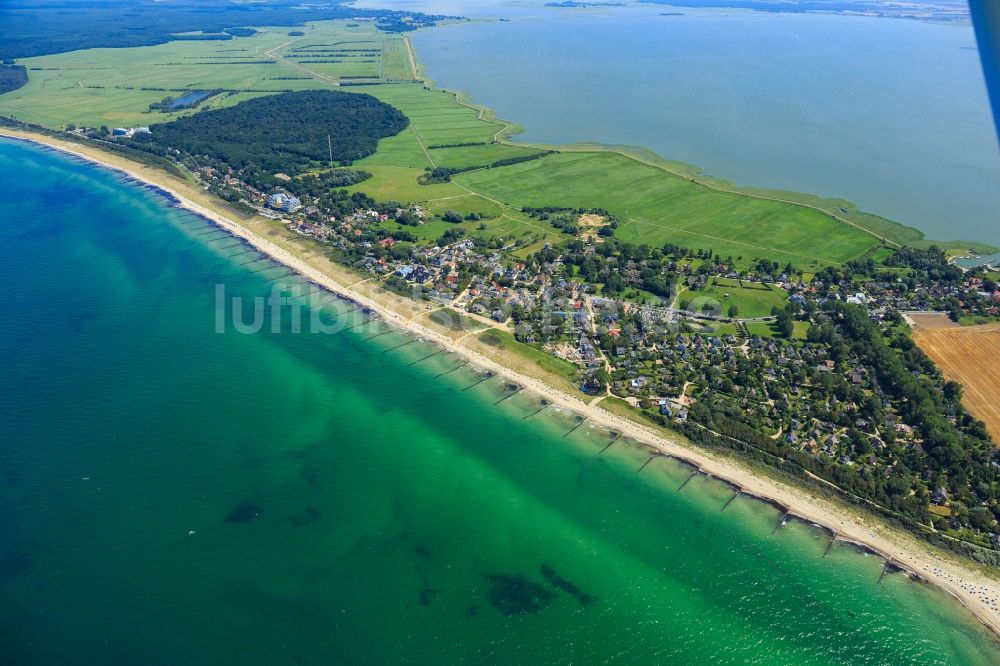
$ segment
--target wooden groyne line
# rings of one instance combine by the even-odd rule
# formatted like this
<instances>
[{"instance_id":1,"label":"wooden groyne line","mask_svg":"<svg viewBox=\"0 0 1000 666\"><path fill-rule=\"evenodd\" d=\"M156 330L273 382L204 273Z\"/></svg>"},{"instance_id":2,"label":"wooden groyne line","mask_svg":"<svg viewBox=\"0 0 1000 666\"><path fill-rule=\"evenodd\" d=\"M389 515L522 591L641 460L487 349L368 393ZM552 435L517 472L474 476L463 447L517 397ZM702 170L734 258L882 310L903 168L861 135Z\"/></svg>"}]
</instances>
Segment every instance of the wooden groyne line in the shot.
<instances>
[{"instance_id":1,"label":"wooden groyne line","mask_svg":"<svg viewBox=\"0 0 1000 666\"><path fill-rule=\"evenodd\" d=\"M891 557L887 559L883 565L877 584L880 584L883 580L888 572L889 572L891 567L893 567L893 561Z\"/></svg>"},{"instance_id":2,"label":"wooden groyne line","mask_svg":"<svg viewBox=\"0 0 1000 666\"><path fill-rule=\"evenodd\" d=\"M330 300L325 300L318 303L314 304L309 307L310 310L314 310L331 304L339 300L341 300L336 297L332 297L328 299ZM302 298L300 296L295 298Z\"/></svg>"},{"instance_id":3,"label":"wooden groyne line","mask_svg":"<svg viewBox=\"0 0 1000 666\"><path fill-rule=\"evenodd\" d=\"M563 436L563 438L566 438L585 423L587 422L588 418L584 417L578 423L568 430Z\"/></svg>"},{"instance_id":4,"label":"wooden groyne line","mask_svg":"<svg viewBox=\"0 0 1000 666\"><path fill-rule=\"evenodd\" d=\"M270 257L264 256L260 256L245 261L236 265L239 266L243 266L249 264L266 259L270 259Z\"/></svg>"},{"instance_id":5,"label":"wooden groyne line","mask_svg":"<svg viewBox=\"0 0 1000 666\"><path fill-rule=\"evenodd\" d=\"M613 445L621 436L621 432L613 431L611 440L599 451L598 455L601 455Z\"/></svg>"},{"instance_id":6,"label":"wooden groyne line","mask_svg":"<svg viewBox=\"0 0 1000 666\"><path fill-rule=\"evenodd\" d=\"M522 391L523 387L518 386L515 390L509 393L493 403L493 406L499 405L500 403L509 399L513 397Z\"/></svg>"},{"instance_id":7,"label":"wooden groyne line","mask_svg":"<svg viewBox=\"0 0 1000 666\"><path fill-rule=\"evenodd\" d=\"M270 283L279 280L287 278L295 273L294 269L289 271L285 272L273 277L267 279L264 283Z\"/></svg>"},{"instance_id":8,"label":"wooden groyne line","mask_svg":"<svg viewBox=\"0 0 1000 666\"><path fill-rule=\"evenodd\" d=\"M374 318L370 318L343 330L350 331L370 323L376 319Z\"/></svg>"},{"instance_id":9,"label":"wooden groyne line","mask_svg":"<svg viewBox=\"0 0 1000 666\"><path fill-rule=\"evenodd\" d=\"M701 471L700 468L697 468L693 471L692 471L682 484L678 487L677 492L679 492Z\"/></svg>"},{"instance_id":10,"label":"wooden groyne line","mask_svg":"<svg viewBox=\"0 0 1000 666\"><path fill-rule=\"evenodd\" d=\"M719 512L724 512L729 505L741 495L743 494L742 489L738 489L727 501L723 506Z\"/></svg>"},{"instance_id":11,"label":"wooden groyne line","mask_svg":"<svg viewBox=\"0 0 1000 666\"><path fill-rule=\"evenodd\" d=\"M486 376L471 384L462 389L463 392L475 387L484 382L494 377L496 375L491 371L486 372Z\"/></svg>"},{"instance_id":12,"label":"wooden groyne line","mask_svg":"<svg viewBox=\"0 0 1000 666\"><path fill-rule=\"evenodd\" d=\"M358 310L361 309L361 306L357 306L341 312L335 312L335 319L345 315ZM320 304L312 307L319 307L324 304Z\"/></svg>"},{"instance_id":13,"label":"wooden groyne line","mask_svg":"<svg viewBox=\"0 0 1000 666\"><path fill-rule=\"evenodd\" d=\"M533 412L521 418L524 420L536 415L550 406L550 404L543 400L542 402L542 406Z\"/></svg>"},{"instance_id":14,"label":"wooden groyne line","mask_svg":"<svg viewBox=\"0 0 1000 666\"><path fill-rule=\"evenodd\" d=\"M771 533L773 536L786 522L790 516L790 512L786 511L780 515L774 528Z\"/></svg>"},{"instance_id":15,"label":"wooden groyne line","mask_svg":"<svg viewBox=\"0 0 1000 666\"><path fill-rule=\"evenodd\" d=\"M649 457L637 470L637 474L642 472L645 468L647 466L656 459L660 457L663 454L655 453Z\"/></svg>"},{"instance_id":16,"label":"wooden groyne line","mask_svg":"<svg viewBox=\"0 0 1000 666\"><path fill-rule=\"evenodd\" d=\"M447 351L447 349L443 348L436 351L406 365L409 367L415 365L429 359L430 358L439 354L443 353Z\"/></svg>"},{"instance_id":17,"label":"wooden groyne line","mask_svg":"<svg viewBox=\"0 0 1000 666\"><path fill-rule=\"evenodd\" d=\"M824 552L822 557L825 558L829 553L832 549L836 542L837 538L837 532L833 531L827 547Z\"/></svg>"},{"instance_id":18,"label":"wooden groyne line","mask_svg":"<svg viewBox=\"0 0 1000 666\"><path fill-rule=\"evenodd\" d=\"M267 270L272 270L272 269L281 267L288 268L283 266L283 264L273 263L258 269L255 269L249 272L249 274L255 274L260 273Z\"/></svg>"},{"instance_id":19,"label":"wooden groyne line","mask_svg":"<svg viewBox=\"0 0 1000 666\"><path fill-rule=\"evenodd\" d=\"M457 370L470 364L470 361L466 361L449 370L440 373L433 378L441 377L449 374Z\"/></svg>"},{"instance_id":20,"label":"wooden groyne line","mask_svg":"<svg viewBox=\"0 0 1000 666\"><path fill-rule=\"evenodd\" d=\"M221 229L217 226L212 225L211 227L201 231L191 234L195 237L200 237L206 235L210 233L216 233L220 234L220 238L226 235L232 235L223 229Z\"/></svg>"},{"instance_id":21,"label":"wooden groyne line","mask_svg":"<svg viewBox=\"0 0 1000 666\"><path fill-rule=\"evenodd\" d=\"M415 338L385 350L381 353L385 354L418 341L419 340Z\"/></svg>"},{"instance_id":22,"label":"wooden groyne line","mask_svg":"<svg viewBox=\"0 0 1000 666\"><path fill-rule=\"evenodd\" d=\"M392 333L395 330L391 328L387 330L364 339L366 341L372 340L379 337Z\"/></svg>"}]
</instances>

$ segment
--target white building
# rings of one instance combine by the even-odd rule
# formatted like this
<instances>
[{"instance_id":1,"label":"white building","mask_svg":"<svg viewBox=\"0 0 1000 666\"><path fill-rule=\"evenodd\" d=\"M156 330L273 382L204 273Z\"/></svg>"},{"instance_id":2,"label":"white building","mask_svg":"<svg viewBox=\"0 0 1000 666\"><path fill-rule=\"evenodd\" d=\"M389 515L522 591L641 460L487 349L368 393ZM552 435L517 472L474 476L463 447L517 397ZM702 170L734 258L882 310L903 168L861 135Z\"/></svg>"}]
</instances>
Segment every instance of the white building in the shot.
<instances>
[{"instance_id":1,"label":"white building","mask_svg":"<svg viewBox=\"0 0 1000 666\"><path fill-rule=\"evenodd\" d=\"M299 199L291 195L281 192L269 196L267 200L267 205L272 208L286 212L292 212L301 207L301 203Z\"/></svg>"}]
</instances>

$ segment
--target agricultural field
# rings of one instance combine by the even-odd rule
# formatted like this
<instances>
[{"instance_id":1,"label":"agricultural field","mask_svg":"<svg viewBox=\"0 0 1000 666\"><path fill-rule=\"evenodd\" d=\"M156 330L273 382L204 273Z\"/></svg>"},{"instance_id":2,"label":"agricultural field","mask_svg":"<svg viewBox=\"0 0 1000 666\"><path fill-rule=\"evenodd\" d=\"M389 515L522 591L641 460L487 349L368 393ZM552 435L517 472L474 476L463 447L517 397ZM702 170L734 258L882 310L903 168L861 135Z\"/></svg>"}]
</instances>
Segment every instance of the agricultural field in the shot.
<instances>
[{"instance_id":1,"label":"agricultural field","mask_svg":"<svg viewBox=\"0 0 1000 666\"><path fill-rule=\"evenodd\" d=\"M964 388L962 403L974 415L985 423L994 442L1000 442L1000 402L997 398L998 382L1000 375L1000 323L978 326L966 326L934 324L925 325L915 317L918 322L913 334L914 341L939 366L947 379L959 382Z\"/></svg>"},{"instance_id":2,"label":"agricultural field","mask_svg":"<svg viewBox=\"0 0 1000 666\"><path fill-rule=\"evenodd\" d=\"M501 144L485 144L472 146L459 146L429 149L430 154L436 165L454 169L462 169L487 166L499 160L522 158L537 154L539 151L531 148Z\"/></svg>"},{"instance_id":3,"label":"agricultural field","mask_svg":"<svg viewBox=\"0 0 1000 666\"><path fill-rule=\"evenodd\" d=\"M333 83L340 81L358 81L379 80L385 68L383 58L387 52L395 64L400 59L393 55L396 51L392 47L386 48L383 43L390 41L401 44L401 40L378 32L369 24L360 24L356 27L348 27L346 23L337 22L325 23L308 24L305 35L281 45L272 54L283 66L300 71L322 82ZM394 64L390 69L395 72L399 68Z\"/></svg>"},{"instance_id":4,"label":"agricultural field","mask_svg":"<svg viewBox=\"0 0 1000 666\"><path fill-rule=\"evenodd\" d=\"M164 122L193 110L168 113L149 110L149 106L169 96L178 97L187 91L223 89L231 92L213 97L197 110L235 104L251 97L284 91L310 89L354 81L358 76L377 81L382 68L383 55L395 64L387 68L397 76L406 51L403 37L379 32L368 22L352 27L342 21L312 23L303 28L305 36L291 37L287 27L261 27L256 35L224 41L204 40L182 40L155 46L115 49L93 49L18 60L27 68L29 80L24 87L0 97L0 113L29 122L60 128L70 124L93 126L134 126ZM348 90L366 91L364 86Z\"/></svg>"},{"instance_id":5,"label":"agricultural field","mask_svg":"<svg viewBox=\"0 0 1000 666\"><path fill-rule=\"evenodd\" d=\"M438 183L423 185L418 182L418 178L426 173L421 169L399 166L368 165L361 161L359 168L372 174L371 178L346 189L353 191L361 191L378 200L390 200L405 203L419 203L432 199L441 199L469 194L454 183Z\"/></svg>"},{"instance_id":6,"label":"agricultural field","mask_svg":"<svg viewBox=\"0 0 1000 666\"><path fill-rule=\"evenodd\" d=\"M502 205L494 203L473 194L465 194L457 196L426 200L423 204L424 209L429 213L436 216L442 216L448 211L454 211L467 216L473 214L485 219L499 218L507 212Z\"/></svg>"},{"instance_id":7,"label":"agricultural field","mask_svg":"<svg viewBox=\"0 0 1000 666\"><path fill-rule=\"evenodd\" d=\"M498 160L537 153L534 149L490 143L503 126L497 123L480 119L478 111L459 104L452 93L428 90L421 83L404 83L367 86L344 89L368 93L401 110L412 122L406 132L381 142L377 153L363 160L359 164L406 166L421 169L440 166L455 168L486 165ZM455 144L478 144L473 146Z\"/></svg>"},{"instance_id":8,"label":"agricultural field","mask_svg":"<svg viewBox=\"0 0 1000 666\"><path fill-rule=\"evenodd\" d=\"M874 237L834 220L814 210L715 191L613 152L556 153L531 162L459 175L455 179L468 188L519 207L530 206L598 207L607 209L623 221L616 235L626 242L660 245L669 242L694 248L710 248L722 255L747 259L767 257L795 263L800 268L820 267L857 257L879 243Z\"/></svg>"},{"instance_id":9,"label":"agricultural field","mask_svg":"<svg viewBox=\"0 0 1000 666\"><path fill-rule=\"evenodd\" d=\"M373 86L365 87L363 91L378 97L382 101L397 107L410 118L412 131L415 138L415 149L422 153L426 165L435 162L431 152L442 146L452 146L456 144L483 143L489 144L502 126L496 123L479 119L479 111L458 104L453 94L442 91L427 90L421 83ZM503 146L495 145L482 147L487 155L497 149L504 150ZM503 159L503 155L493 159Z\"/></svg>"},{"instance_id":10,"label":"agricultural field","mask_svg":"<svg viewBox=\"0 0 1000 666\"><path fill-rule=\"evenodd\" d=\"M183 91L223 88L233 90L275 91L313 87L308 80L285 80L289 73L261 53L289 39L286 32L259 34L251 38L237 38L227 41L178 41L157 46L125 49L95 49L19 60L28 70L29 81L24 87L0 97L0 113L30 122L61 128L71 122L80 125L145 125L168 120L176 115L149 111L149 105L169 96L184 95ZM237 103L259 92L217 96L199 108Z\"/></svg>"}]
</instances>

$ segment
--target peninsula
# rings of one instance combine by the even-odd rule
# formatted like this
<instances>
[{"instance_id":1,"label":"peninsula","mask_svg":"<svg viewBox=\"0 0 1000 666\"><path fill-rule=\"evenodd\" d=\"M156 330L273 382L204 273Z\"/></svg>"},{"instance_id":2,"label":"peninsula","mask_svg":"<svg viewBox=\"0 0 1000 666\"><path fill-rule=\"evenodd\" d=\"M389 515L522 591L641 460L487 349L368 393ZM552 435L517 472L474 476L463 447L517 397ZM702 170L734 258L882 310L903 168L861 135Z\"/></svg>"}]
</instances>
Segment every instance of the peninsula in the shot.
<instances>
[{"instance_id":1,"label":"peninsula","mask_svg":"<svg viewBox=\"0 0 1000 666\"><path fill-rule=\"evenodd\" d=\"M958 254L986 254L996 249L976 244L934 244L913 229L806 195L743 190L648 154L600 147L531 146L508 140L515 127L455 93L438 90L423 76L409 40L371 19L309 22L302 30L264 29L222 41L200 40L19 58L28 73L28 83L0 97L0 135L47 146L119 171L152 186L315 283L378 314L382 322L407 331L568 410L734 485L740 492L779 503L784 513L828 528L833 538L859 544L920 579L949 592L1000 635L997 451L977 409L910 339L910 313L939 312L957 324L998 322L999 276L991 263L963 271L950 261ZM193 87L214 93L193 108L172 105ZM270 123L270 145L246 127ZM330 122L330 108L354 124ZM144 84L151 72L161 72L158 85Z\"/></svg>"}]
</instances>

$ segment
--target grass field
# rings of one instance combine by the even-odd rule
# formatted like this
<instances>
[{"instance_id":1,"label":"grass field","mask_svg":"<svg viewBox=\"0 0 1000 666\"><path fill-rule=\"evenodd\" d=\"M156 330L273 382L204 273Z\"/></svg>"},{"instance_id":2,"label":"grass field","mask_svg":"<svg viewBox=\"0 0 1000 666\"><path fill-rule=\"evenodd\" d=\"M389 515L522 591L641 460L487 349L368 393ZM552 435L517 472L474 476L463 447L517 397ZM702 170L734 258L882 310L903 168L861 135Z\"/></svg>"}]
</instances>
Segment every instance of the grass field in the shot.
<instances>
[{"instance_id":1,"label":"grass field","mask_svg":"<svg viewBox=\"0 0 1000 666\"><path fill-rule=\"evenodd\" d=\"M755 318L769 316L773 307L784 307L787 302L787 293L781 289L769 287L759 283L745 283L742 288L737 281L724 278L718 278L710 281L706 287L696 292L685 292L681 295L681 299L693 297L711 297L721 304L723 315L728 314L728 310L731 305L737 305L739 318Z\"/></svg>"},{"instance_id":2,"label":"grass field","mask_svg":"<svg viewBox=\"0 0 1000 666\"><path fill-rule=\"evenodd\" d=\"M430 154L436 165L459 169L473 167L487 166L496 161L500 160L530 156L540 152L534 149L503 144L485 144L487 145L465 146L429 149Z\"/></svg>"},{"instance_id":3,"label":"grass field","mask_svg":"<svg viewBox=\"0 0 1000 666\"><path fill-rule=\"evenodd\" d=\"M410 167L365 164L362 169L372 174L372 178L347 188L350 191L362 191L378 200L392 200L404 203L417 203L433 199L463 196L469 194L454 183L439 183L423 185L418 182L418 178L424 174L423 170Z\"/></svg>"},{"instance_id":4,"label":"grass field","mask_svg":"<svg viewBox=\"0 0 1000 666\"><path fill-rule=\"evenodd\" d=\"M224 41L180 41L152 47L89 50L22 60L29 69L29 84L0 98L0 113L57 128L67 124L125 126L165 122L179 114L148 111L149 104L184 90L225 88L234 92L213 97L202 108L228 105L272 91L343 85L342 90L371 94L401 110L411 121L409 129L381 142L376 153L358 163L376 177L356 187L381 199L427 203L434 213L444 212L439 201L455 197L455 210L485 214L507 235L556 234L518 212L523 205L607 208L622 221L616 236L628 242L658 246L667 242L712 250L724 256L742 257L745 264L759 257L791 262L806 271L860 256L879 244L873 236L808 208L717 191L691 181L684 171L669 173L673 165L652 155L633 158L605 150L573 148L528 162L456 175L453 185L421 186L415 180L428 167L469 168L537 153L537 148L495 142L507 126L478 109L463 104L454 93L429 89L415 79L415 65L404 37L377 31L371 24L334 21L308 24L302 37L289 37L287 28L267 28L253 36Z\"/></svg>"},{"instance_id":5,"label":"grass field","mask_svg":"<svg viewBox=\"0 0 1000 666\"><path fill-rule=\"evenodd\" d=\"M774 324L770 322L750 322L746 324L747 331L752 335L763 337L779 337ZM805 340L810 326L807 322L795 321L792 335L792 339L797 340Z\"/></svg>"},{"instance_id":6,"label":"grass field","mask_svg":"<svg viewBox=\"0 0 1000 666\"><path fill-rule=\"evenodd\" d=\"M872 237L813 210L713 191L614 153L560 153L522 164L459 175L456 180L471 189L518 206L602 207L617 215L623 223L616 235L623 240L657 246L669 242L695 248L711 248L723 256L769 257L792 262L804 268L845 261L858 256L879 243Z\"/></svg>"},{"instance_id":7,"label":"grass field","mask_svg":"<svg viewBox=\"0 0 1000 666\"><path fill-rule=\"evenodd\" d=\"M491 347L501 350L515 352L519 355L533 362L538 368L557 375L569 382L575 382L579 372L577 367L565 360L557 358L538 348L517 341L511 333L495 329L490 329L478 335L479 340Z\"/></svg>"},{"instance_id":8,"label":"grass field","mask_svg":"<svg viewBox=\"0 0 1000 666\"><path fill-rule=\"evenodd\" d=\"M995 442L1000 442L1000 403L997 399L997 379L1000 375L1000 323L980 326L934 325L926 327L918 325L913 334L913 339L924 352L940 367L947 378L961 383L964 389L962 404L974 415L986 423L987 428Z\"/></svg>"}]
</instances>

